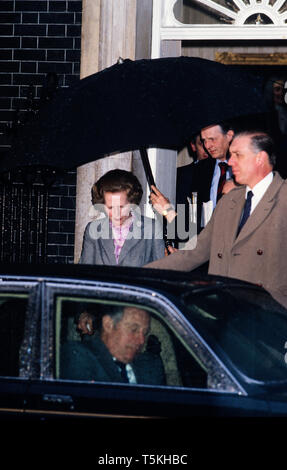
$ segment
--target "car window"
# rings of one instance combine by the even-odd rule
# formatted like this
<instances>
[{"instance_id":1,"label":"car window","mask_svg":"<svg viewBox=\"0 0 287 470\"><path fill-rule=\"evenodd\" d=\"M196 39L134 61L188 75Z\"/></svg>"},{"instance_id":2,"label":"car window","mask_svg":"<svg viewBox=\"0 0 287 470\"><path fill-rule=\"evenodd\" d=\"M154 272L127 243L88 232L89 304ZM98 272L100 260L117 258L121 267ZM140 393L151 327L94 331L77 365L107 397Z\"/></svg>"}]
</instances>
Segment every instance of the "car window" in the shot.
<instances>
[{"instance_id":1,"label":"car window","mask_svg":"<svg viewBox=\"0 0 287 470\"><path fill-rule=\"evenodd\" d=\"M284 359L287 336L287 310L280 305L265 291L243 288L225 288L225 290L215 290L199 294L186 296L185 302L189 310L189 319L207 341L212 344L219 354L223 354L225 358L231 362L246 380L254 380L264 382L286 380L287 366Z\"/></svg>"},{"instance_id":2,"label":"car window","mask_svg":"<svg viewBox=\"0 0 287 470\"><path fill-rule=\"evenodd\" d=\"M139 304L99 299L85 299L77 297L62 297L58 296L56 304L55 327L55 353L54 376L58 379L80 380L109 382L122 382L119 366L113 365L117 355L122 355L125 360L129 359L135 376L128 380L133 383L152 385L203 388L207 387L207 373L172 329L155 309ZM115 322L118 314L118 323L113 323L113 328L120 329L121 334L107 333L105 328L110 328L108 320L111 314ZM88 327L83 331L83 318ZM120 323L122 319L126 319L126 323ZM133 355L136 348L137 352Z\"/></svg>"},{"instance_id":3,"label":"car window","mask_svg":"<svg viewBox=\"0 0 287 470\"><path fill-rule=\"evenodd\" d=\"M26 314L28 300L28 296L24 294L18 294L0 293L0 322L1 326L0 331L0 376L13 376L18 377L20 370L20 356L21 348L24 337Z\"/></svg>"}]
</instances>

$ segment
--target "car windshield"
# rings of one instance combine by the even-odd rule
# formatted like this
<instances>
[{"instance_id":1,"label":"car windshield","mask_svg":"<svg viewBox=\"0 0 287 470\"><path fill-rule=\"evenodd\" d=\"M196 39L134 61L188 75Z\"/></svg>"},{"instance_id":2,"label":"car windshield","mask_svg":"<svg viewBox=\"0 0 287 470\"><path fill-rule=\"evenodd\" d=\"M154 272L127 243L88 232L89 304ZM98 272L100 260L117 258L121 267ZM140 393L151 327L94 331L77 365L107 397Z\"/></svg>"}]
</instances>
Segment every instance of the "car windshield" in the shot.
<instances>
[{"instance_id":1,"label":"car windshield","mask_svg":"<svg viewBox=\"0 0 287 470\"><path fill-rule=\"evenodd\" d=\"M287 380L287 311L275 301L265 291L245 288L224 288L224 290L216 290L206 293L189 294L185 296L185 302L188 308L190 320L204 339L211 344L223 358L228 358L247 382L253 380L264 382Z\"/></svg>"}]
</instances>

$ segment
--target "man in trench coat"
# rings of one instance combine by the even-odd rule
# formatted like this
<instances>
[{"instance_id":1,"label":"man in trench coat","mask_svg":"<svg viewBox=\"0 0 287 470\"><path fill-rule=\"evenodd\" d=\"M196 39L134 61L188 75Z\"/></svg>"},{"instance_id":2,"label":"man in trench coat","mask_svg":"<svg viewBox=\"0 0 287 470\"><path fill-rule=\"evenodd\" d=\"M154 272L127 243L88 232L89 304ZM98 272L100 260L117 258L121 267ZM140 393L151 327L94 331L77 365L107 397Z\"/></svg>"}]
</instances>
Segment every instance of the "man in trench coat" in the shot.
<instances>
[{"instance_id":1,"label":"man in trench coat","mask_svg":"<svg viewBox=\"0 0 287 470\"><path fill-rule=\"evenodd\" d=\"M222 197L217 206L210 221L198 237L195 249L185 249L177 251L165 258L146 265L147 268L169 269L185 271L192 270L209 260L209 274L229 277L251 282L262 286L269 291L283 303L287 303L287 184L273 168L275 164L274 145L272 140L266 133L248 131L237 134L230 145L230 157L229 162L236 180L241 186L237 187ZM247 194L251 189L253 194L251 198L251 211L250 215L238 234L238 229L244 210Z\"/></svg>"}]
</instances>

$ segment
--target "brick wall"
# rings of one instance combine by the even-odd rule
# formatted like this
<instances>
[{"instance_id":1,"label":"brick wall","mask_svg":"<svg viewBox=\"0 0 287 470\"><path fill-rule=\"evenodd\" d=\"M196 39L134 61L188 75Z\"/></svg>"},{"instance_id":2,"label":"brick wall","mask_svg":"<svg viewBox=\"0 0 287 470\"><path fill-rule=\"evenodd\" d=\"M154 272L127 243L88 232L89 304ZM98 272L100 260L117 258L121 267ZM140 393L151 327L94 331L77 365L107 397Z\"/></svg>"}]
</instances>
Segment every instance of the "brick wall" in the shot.
<instances>
[{"instance_id":1,"label":"brick wall","mask_svg":"<svg viewBox=\"0 0 287 470\"><path fill-rule=\"evenodd\" d=\"M81 22L82 0L0 0L0 152L5 152L10 144L7 132L15 116L15 110L19 109L24 117L27 110L27 94L29 87L33 86L36 103L40 96L42 87L47 73L52 72L57 73L59 87L69 87L74 81L79 79L81 36ZM55 183L49 191L48 258L48 262L73 262L73 256L75 208L76 176L75 171L69 171L65 177Z\"/></svg>"},{"instance_id":2,"label":"brick wall","mask_svg":"<svg viewBox=\"0 0 287 470\"><path fill-rule=\"evenodd\" d=\"M74 255L74 241L75 221L76 189L76 173L70 170L65 177L53 184L49 191L49 211L48 234L47 261L49 263L72 263Z\"/></svg>"}]
</instances>

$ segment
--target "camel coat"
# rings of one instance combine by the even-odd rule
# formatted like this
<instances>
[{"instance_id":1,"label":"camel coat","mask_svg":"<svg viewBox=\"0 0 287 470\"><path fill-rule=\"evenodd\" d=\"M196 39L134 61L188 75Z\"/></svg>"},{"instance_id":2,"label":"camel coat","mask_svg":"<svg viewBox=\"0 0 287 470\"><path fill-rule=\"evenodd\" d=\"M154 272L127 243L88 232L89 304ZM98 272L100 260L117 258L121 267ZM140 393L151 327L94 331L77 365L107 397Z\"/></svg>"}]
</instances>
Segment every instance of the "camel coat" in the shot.
<instances>
[{"instance_id":1,"label":"camel coat","mask_svg":"<svg viewBox=\"0 0 287 470\"><path fill-rule=\"evenodd\" d=\"M287 181L283 180L275 171L273 180L263 197L243 227L238 237L236 238L237 230L245 201L246 186L237 187L221 198L210 221L198 237L196 248L192 250L181 250L162 259L144 266L149 268L168 269L189 271L209 260L209 274L225 276L242 280L261 285L267 290L276 291L283 296L287 296Z\"/></svg>"}]
</instances>

